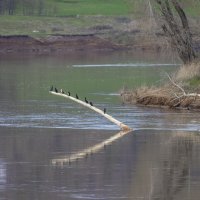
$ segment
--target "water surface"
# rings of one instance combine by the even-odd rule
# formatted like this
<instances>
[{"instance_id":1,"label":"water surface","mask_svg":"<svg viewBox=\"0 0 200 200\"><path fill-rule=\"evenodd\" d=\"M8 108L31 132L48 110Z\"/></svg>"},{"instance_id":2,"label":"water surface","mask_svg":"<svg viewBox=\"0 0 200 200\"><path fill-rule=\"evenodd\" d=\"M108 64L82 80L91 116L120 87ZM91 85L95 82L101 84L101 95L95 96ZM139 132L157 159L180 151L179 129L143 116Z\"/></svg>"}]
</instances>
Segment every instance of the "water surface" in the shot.
<instances>
[{"instance_id":1,"label":"water surface","mask_svg":"<svg viewBox=\"0 0 200 200\"><path fill-rule=\"evenodd\" d=\"M132 53L126 54L122 53L110 54L87 54L83 53L79 55L70 55L63 57L50 57L46 56L2 58L0 62L0 88L1 92L0 101L0 126L13 127L28 127L49 128L104 129L111 130L119 128L117 127L96 114L69 101L63 98L56 97L47 93L51 85L61 88L65 91L70 91L73 96L77 93L81 99L88 98L93 104L101 109L106 108L108 113L118 119L135 129L145 128L166 129L199 130L199 113L187 111L169 110L147 108L133 105L131 106L123 106L119 96L120 89L124 87L134 88L139 86L148 85L159 85L161 80L166 79L166 72L171 73L177 69L176 63L169 59L167 61L163 55L136 54Z\"/></svg>"},{"instance_id":2,"label":"water surface","mask_svg":"<svg viewBox=\"0 0 200 200\"><path fill-rule=\"evenodd\" d=\"M187 110L174 110L155 108L149 108L133 105L123 105L119 96L119 90L123 87L133 88L143 85L159 85L161 80L166 78L165 72L170 73L177 69L176 62L162 55L156 55L141 53L120 53L112 54L108 53L88 54L83 52L78 55L71 54L64 57L33 56L27 57L1 57L0 62L0 88L1 92L0 101L0 200L18 200L35 199L40 200L47 199L51 200L100 199L129 199L151 199L196 200L199 196L200 177L199 136L199 112L194 112ZM132 132L96 153L71 163L65 163L61 166L52 164L52 160L74 154L84 149L103 141L119 131L118 127L95 113L63 98L51 95L48 91L51 85L71 92L73 96L77 93L82 100L85 96L101 109L106 108L109 114L133 128Z\"/></svg>"},{"instance_id":3,"label":"water surface","mask_svg":"<svg viewBox=\"0 0 200 200\"><path fill-rule=\"evenodd\" d=\"M128 200L137 199L150 199L197 200L200 194L199 188L200 184L200 155L199 134L196 132L141 130L132 132L97 153L89 155L87 158L81 159L71 163L66 163L61 166L57 165L55 166L51 164L52 159L59 158L60 156L72 154L80 150L97 143L107 138L115 133L116 131L55 129L21 128L6 128L1 128L0 141L0 195L1 199L17 200L34 199L70 200L81 199L87 200L92 199L113 199L111 200L124 199Z\"/></svg>"}]
</instances>

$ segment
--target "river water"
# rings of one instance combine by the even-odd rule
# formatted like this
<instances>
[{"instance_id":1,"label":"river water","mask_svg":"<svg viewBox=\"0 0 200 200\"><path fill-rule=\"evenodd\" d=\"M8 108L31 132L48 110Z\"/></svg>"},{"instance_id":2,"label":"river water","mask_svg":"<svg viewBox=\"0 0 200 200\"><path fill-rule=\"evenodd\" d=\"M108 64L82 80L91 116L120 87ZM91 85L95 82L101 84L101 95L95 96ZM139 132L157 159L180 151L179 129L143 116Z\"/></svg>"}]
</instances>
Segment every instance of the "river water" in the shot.
<instances>
[{"instance_id":1,"label":"river water","mask_svg":"<svg viewBox=\"0 0 200 200\"><path fill-rule=\"evenodd\" d=\"M199 112L193 112L186 110L174 110L155 108L149 108L133 105L123 105L119 96L119 90L123 87L134 88L138 86L160 84L159 80L166 79L166 72L171 73L177 69L177 63L165 55L156 55L142 52L138 53L133 52L125 53L118 52L114 54L108 53L82 53L53 57L47 56L1 57L0 64L0 88L1 92L0 101L0 199L12 200L39 199L66 200L79 199L167 199L187 199L196 200L200 195L199 189L200 181L199 133L200 129ZM93 104L101 109L106 108L108 114L130 126L134 131L98 152L72 163L65 163L61 166L52 164L52 160L63 156L70 155L103 141L119 131L118 127L97 114L63 98L54 96L48 93L51 84L66 91L70 91L73 97L77 93L82 100L86 96Z\"/></svg>"}]
</instances>

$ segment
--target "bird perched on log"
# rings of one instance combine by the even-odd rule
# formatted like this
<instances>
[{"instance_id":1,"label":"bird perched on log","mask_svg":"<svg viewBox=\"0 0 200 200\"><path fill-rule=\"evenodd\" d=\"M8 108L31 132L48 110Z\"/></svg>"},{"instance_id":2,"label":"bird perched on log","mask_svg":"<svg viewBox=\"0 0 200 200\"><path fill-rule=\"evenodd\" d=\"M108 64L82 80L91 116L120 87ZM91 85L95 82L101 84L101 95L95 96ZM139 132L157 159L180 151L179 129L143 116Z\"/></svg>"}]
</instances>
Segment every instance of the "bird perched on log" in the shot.
<instances>
[{"instance_id":1,"label":"bird perched on log","mask_svg":"<svg viewBox=\"0 0 200 200\"><path fill-rule=\"evenodd\" d=\"M88 101L85 96L85 102L88 103Z\"/></svg>"},{"instance_id":2,"label":"bird perched on log","mask_svg":"<svg viewBox=\"0 0 200 200\"><path fill-rule=\"evenodd\" d=\"M104 114L106 114L106 108L104 108L103 112L104 110Z\"/></svg>"},{"instance_id":3,"label":"bird perched on log","mask_svg":"<svg viewBox=\"0 0 200 200\"><path fill-rule=\"evenodd\" d=\"M58 93L58 91L56 87L55 88L55 92Z\"/></svg>"},{"instance_id":4,"label":"bird perched on log","mask_svg":"<svg viewBox=\"0 0 200 200\"><path fill-rule=\"evenodd\" d=\"M70 96L70 92L68 92L68 96Z\"/></svg>"},{"instance_id":5,"label":"bird perched on log","mask_svg":"<svg viewBox=\"0 0 200 200\"><path fill-rule=\"evenodd\" d=\"M53 91L53 84L50 89L50 91Z\"/></svg>"},{"instance_id":6,"label":"bird perched on log","mask_svg":"<svg viewBox=\"0 0 200 200\"><path fill-rule=\"evenodd\" d=\"M63 95L64 93L64 92L62 88L60 91Z\"/></svg>"},{"instance_id":7,"label":"bird perched on log","mask_svg":"<svg viewBox=\"0 0 200 200\"><path fill-rule=\"evenodd\" d=\"M78 95L76 93L76 99L79 99Z\"/></svg>"},{"instance_id":8,"label":"bird perched on log","mask_svg":"<svg viewBox=\"0 0 200 200\"><path fill-rule=\"evenodd\" d=\"M90 102L90 105L93 106L93 104L94 103Z\"/></svg>"}]
</instances>

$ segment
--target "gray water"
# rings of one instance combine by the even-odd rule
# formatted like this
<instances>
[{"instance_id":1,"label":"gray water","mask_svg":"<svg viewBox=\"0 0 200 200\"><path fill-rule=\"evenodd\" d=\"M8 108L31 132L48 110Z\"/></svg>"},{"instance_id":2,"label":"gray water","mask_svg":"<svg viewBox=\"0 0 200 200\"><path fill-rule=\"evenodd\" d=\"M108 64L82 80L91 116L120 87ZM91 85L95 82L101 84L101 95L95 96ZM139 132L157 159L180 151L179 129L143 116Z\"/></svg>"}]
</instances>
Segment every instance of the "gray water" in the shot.
<instances>
[{"instance_id":1,"label":"gray water","mask_svg":"<svg viewBox=\"0 0 200 200\"><path fill-rule=\"evenodd\" d=\"M89 54L83 52L78 55L68 55L64 57L32 56L1 58L0 63L0 88L1 92L0 101L0 199L12 200L39 199L52 199L56 200L65 199L161 199L189 199L194 200L198 199L200 182L199 169L199 112L195 112L144 107L135 105L123 105L119 96L119 90L123 87L133 88L143 85L160 84L159 80L166 79L166 73L171 73L177 69L177 62L162 55L157 55L141 53ZM73 96L77 93L83 100L85 96L101 109L106 108L109 114L133 128L132 132L97 153L73 163L67 163L63 166L52 166L52 160L61 156L70 155L106 139L118 132L118 127L95 113L60 97L55 97L48 92L51 85L71 92Z\"/></svg>"}]
</instances>

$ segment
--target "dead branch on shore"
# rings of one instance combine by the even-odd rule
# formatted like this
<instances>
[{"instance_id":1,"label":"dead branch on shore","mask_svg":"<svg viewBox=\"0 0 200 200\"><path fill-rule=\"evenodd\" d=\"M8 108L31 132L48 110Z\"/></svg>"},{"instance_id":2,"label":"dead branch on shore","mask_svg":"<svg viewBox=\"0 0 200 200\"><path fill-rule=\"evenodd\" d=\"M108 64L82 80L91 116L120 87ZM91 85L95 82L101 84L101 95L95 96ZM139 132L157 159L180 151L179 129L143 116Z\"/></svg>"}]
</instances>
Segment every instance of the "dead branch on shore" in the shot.
<instances>
[{"instance_id":1,"label":"dead branch on shore","mask_svg":"<svg viewBox=\"0 0 200 200\"><path fill-rule=\"evenodd\" d=\"M161 106L173 108L188 108L186 109L193 108L200 108L200 94L198 93L186 93L186 91L169 76L168 77L169 79L171 84L168 84L161 87L140 87L133 91L127 89L127 90L122 91L121 95L123 103L135 103L150 106Z\"/></svg>"},{"instance_id":2,"label":"dead branch on shore","mask_svg":"<svg viewBox=\"0 0 200 200\"><path fill-rule=\"evenodd\" d=\"M176 83L175 82L169 75L170 74L166 73L168 78L169 78L170 82L182 92L182 95L180 96L189 97L200 97L200 94L196 93L186 93L184 89L179 85ZM178 97L178 96L176 93L175 95Z\"/></svg>"},{"instance_id":3,"label":"dead branch on shore","mask_svg":"<svg viewBox=\"0 0 200 200\"><path fill-rule=\"evenodd\" d=\"M174 82L171 77L170 77L168 73L167 74L166 72L167 76L173 85L179 89L183 92L183 95L187 95L186 94L183 88Z\"/></svg>"},{"instance_id":4,"label":"dead branch on shore","mask_svg":"<svg viewBox=\"0 0 200 200\"><path fill-rule=\"evenodd\" d=\"M184 89L171 78L168 73L167 74L166 72L167 76L172 84L172 85L176 87L180 92L176 92L176 90L173 91L173 96L174 94L175 98L173 98L169 101L172 103L174 103L173 106L173 107L177 107L181 105L185 107L189 107L193 102L195 102L198 97L200 97L200 94L196 93L186 93Z\"/></svg>"}]
</instances>

